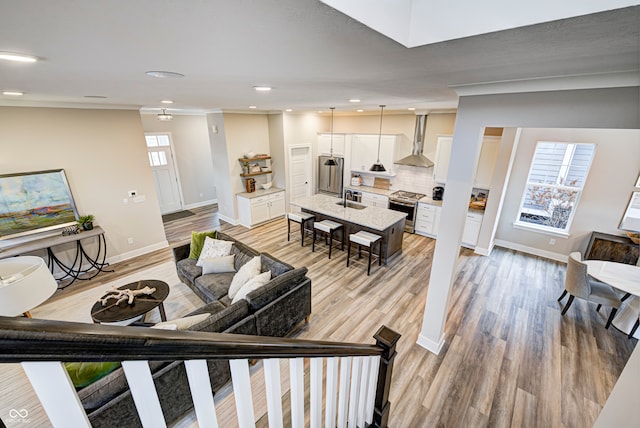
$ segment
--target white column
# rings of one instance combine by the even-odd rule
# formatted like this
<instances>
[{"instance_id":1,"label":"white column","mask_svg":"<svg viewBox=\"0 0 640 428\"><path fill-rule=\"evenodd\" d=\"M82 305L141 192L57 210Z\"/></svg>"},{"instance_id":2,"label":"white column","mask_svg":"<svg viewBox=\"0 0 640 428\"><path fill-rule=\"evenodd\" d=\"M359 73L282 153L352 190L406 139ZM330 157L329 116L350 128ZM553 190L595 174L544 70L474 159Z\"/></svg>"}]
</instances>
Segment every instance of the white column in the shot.
<instances>
[{"instance_id":1,"label":"white column","mask_svg":"<svg viewBox=\"0 0 640 428\"><path fill-rule=\"evenodd\" d=\"M422 329L416 343L437 355L444 344L444 330L449 304L450 291L454 280L470 196L482 145L482 140L484 129L476 126L460 126L461 118L457 118L456 123L445 191L438 234L436 242L428 291L423 320Z\"/></svg>"}]
</instances>

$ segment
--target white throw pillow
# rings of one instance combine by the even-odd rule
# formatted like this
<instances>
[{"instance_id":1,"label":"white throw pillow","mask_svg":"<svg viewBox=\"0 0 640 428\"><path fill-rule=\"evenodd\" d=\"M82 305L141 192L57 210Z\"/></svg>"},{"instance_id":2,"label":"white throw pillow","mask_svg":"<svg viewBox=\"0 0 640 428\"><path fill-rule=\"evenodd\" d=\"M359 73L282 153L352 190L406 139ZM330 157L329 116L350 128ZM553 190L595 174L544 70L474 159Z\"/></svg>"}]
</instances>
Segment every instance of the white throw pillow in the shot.
<instances>
[{"instance_id":1,"label":"white throw pillow","mask_svg":"<svg viewBox=\"0 0 640 428\"><path fill-rule=\"evenodd\" d=\"M163 329L175 329L173 328L169 328L164 326L175 325L176 330L184 330L203 321L209 317L211 313L204 313L195 315L188 316L172 320L157 323L152 327Z\"/></svg>"},{"instance_id":2,"label":"white throw pillow","mask_svg":"<svg viewBox=\"0 0 640 428\"><path fill-rule=\"evenodd\" d=\"M203 260L217 257L221 257L230 255L231 250L233 243L232 241L218 240L206 236L204 245L196 265L202 267Z\"/></svg>"},{"instance_id":3,"label":"white throw pillow","mask_svg":"<svg viewBox=\"0 0 640 428\"><path fill-rule=\"evenodd\" d=\"M235 272L234 261L236 255L229 255L220 257L210 258L202 260L202 273L203 275L215 273Z\"/></svg>"},{"instance_id":4,"label":"white throw pillow","mask_svg":"<svg viewBox=\"0 0 640 428\"><path fill-rule=\"evenodd\" d=\"M245 299L246 295L255 290L263 286L268 283L271 279L271 272L267 271L258 275L246 283L236 294L232 301L232 304L242 299Z\"/></svg>"},{"instance_id":5,"label":"white throw pillow","mask_svg":"<svg viewBox=\"0 0 640 428\"><path fill-rule=\"evenodd\" d=\"M256 276L260 274L261 268L261 256L256 256L243 265L234 276L230 285L228 293L229 298L233 299L237 293L242 287L245 284L250 280Z\"/></svg>"}]
</instances>

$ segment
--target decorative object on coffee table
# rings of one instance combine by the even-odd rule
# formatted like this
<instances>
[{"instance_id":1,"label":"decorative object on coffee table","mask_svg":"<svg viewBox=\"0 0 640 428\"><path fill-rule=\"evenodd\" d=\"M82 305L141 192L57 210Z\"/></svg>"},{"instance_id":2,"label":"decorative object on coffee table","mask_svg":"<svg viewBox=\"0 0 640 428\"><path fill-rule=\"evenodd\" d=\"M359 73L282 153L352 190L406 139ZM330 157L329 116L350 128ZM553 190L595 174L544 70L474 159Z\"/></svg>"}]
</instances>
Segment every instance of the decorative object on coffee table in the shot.
<instances>
[{"instance_id":1,"label":"decorative object on coffee table","mask_svg":"<svg viewBox=\"0 0 640 428\"><path fill-rule=\"evenodd\" d=\"M126 301L131 306L134 302L135 297L142 295L150 295L154 293L157 289L147 286L139 290L123 289L119 289L114 286L112 290L108 290L104 297L100 299L102 306L106 306L110 298L116 300L116 305L118 305L122 302Z\"/></svg>"},{"instance_id":2,"label":"decorative object on coffee table","mask_svg":"<svg viewBox=\"0 0 640 428\"><path fill-rule=\"evenodd\" d=\"M125 299L115 300L111 299L105 307L101 301L109 296L106 295L96 302L91 309L91 314L92 318L95 323L127 325L139 320L144 321L144 316L154 308L158 307L162 321L166 321L166 316L163 304L169 293L169 287L165 282L157 280L141 280L117 288L117 290L130 290L134 292L142 290L146 288L155 289L155 291L148 295L138 295L133 299L133 303L129 304Z\"/></svg>"}]
</instances>

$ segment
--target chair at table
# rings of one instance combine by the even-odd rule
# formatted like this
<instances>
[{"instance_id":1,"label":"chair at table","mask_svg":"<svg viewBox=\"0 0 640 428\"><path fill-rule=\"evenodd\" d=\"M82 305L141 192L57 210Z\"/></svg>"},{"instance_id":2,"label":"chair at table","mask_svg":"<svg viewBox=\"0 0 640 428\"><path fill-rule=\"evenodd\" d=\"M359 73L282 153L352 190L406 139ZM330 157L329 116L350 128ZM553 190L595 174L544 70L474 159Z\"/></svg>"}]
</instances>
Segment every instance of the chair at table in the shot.
<instances>
[{"instance_id":1,"label":"chair at table","mask_svg":"<svg viewBox=\"0 0 640 428\"><path fill-rule=\"evenodd\" d=\"M565 289L558 299L559 303L567 294L571 295L562 311L562 316L566 313L576 297L598 304L597 311L599 311L602 305L607 305L612 307L611 313L604 328L608 329L621 303L620 298L612 288L608 284L600 282L591 277L587 273L587 265L581 262L581 254L578 252L572 252L569 256L565 280Z\"/></svg>"}]
</instances>

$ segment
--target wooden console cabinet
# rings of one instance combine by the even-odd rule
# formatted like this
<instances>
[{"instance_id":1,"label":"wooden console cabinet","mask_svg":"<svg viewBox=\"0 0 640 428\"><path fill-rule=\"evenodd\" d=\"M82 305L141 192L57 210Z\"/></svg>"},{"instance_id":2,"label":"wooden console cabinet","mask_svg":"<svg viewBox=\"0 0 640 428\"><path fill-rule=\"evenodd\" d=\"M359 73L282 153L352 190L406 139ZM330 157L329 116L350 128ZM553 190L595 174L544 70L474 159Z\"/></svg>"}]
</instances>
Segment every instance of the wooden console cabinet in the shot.
<instances>
[{"instance_id":1,"label":"wooden console cabinet","mask_svg":"<svg viewBox=\"0 0 640 428\"><path fill-rule=\"evenodd\" d=\"M585 252L584 259L613 261L616 262L637 265L640 251L640 246L634 243L628 238L624 236L613 235L599 232L592 232L589 243Z\"/></svg>"}]
</instances>

